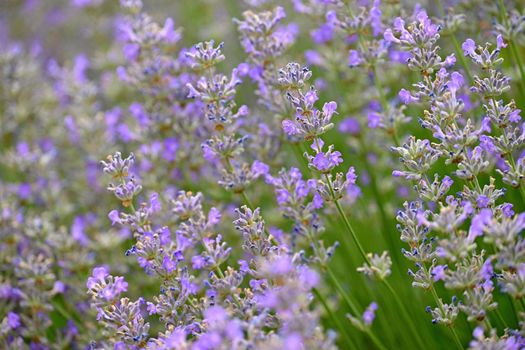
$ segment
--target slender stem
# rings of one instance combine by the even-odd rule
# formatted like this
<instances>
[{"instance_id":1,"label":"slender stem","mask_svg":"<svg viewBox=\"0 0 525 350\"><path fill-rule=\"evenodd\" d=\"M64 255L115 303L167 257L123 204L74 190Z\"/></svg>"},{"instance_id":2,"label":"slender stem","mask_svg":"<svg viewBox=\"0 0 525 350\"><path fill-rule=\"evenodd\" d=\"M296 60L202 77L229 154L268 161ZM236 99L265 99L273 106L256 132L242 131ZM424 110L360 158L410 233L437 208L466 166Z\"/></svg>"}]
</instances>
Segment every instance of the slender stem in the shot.
<instances>
[{"instance_id":1,"label":"slender stem","mask_svg":"<svg viewBox=\"0 0 525 350\"><path fill-rule=\"evenodd\" d=\"M511 296L507 294L508 299L510 303L511 307L513 311L514 319L516 322L516 324L519 324L519 320L518 313L514 300Z\"/></svg>"},{"instance_id":2,"label":"slender stem","mask_svg":"<svg viewBox=\"0 0 525 350\"><path fill-rule=\"evenodd\" d=\"M473 85L474 80L473 76L470 70L469 66L466 61L460 45L459 44L456 37L452 32L450 36L452 39L454 47L456 52L456 56L458 57L467 75L471 85L472 83ZM446 13L442 3L441 4L441 0L438 0L437 3L440 14L444 17Z\"/></svg>"},{"instance_id":3,"label":"slender stem","mask_svg":"<svg viewBox=\"0 0 525 350\"><path fill-rule=\"evenodd\" d=\"M500 312L498 308L497 309L496 307L495 312L498 318L505 328L509 328L508 325L503 317Z\"/></svg>"},{"instance_id":4,"label":"slender stem","mask_svg":"<svg viewBox=\"0 0 525 350\"><path fill-rule=\"evenodd\" d=\"M316 288L313 288L312 291L313 293L323 306L327 314L330 318L335 324L338 328L340 332L344 337L345 338L348 345L351 345L352 348L357 348L356 344L354 343L352 339L347 332L347 328L345 328L338 317L336 316L327 303L325 299L321 294Z\"/></svg>"},{"instance_id":5,"label":"slender stem","mask_svg":"<svg viewBox=\"0 0 525 350\"><path fill-rule=\"evenodd\" d=\"M81 318L75 313L73 314L71 313L63 307L60 303L56 301L52 301L52 304L55 310L61 314L66 320L72 320L76 321L75 324L78 328L84 329L84 326L82 321L81 323Z\"/></svg>"},{"instance_id":6,"label":"slender stem","mask_svg":"<svg viewBox=\"0 0 525 350\"><path fill-rule=\"evenodd\" d=\"M328 266L326 270L333 283L341 296L345 301L350 308L354 316L359 317L360 313L356 306L345 291L332 271ZM371 339L378 348L382 350L386 350L387 349L381 342L373 333L368 327L364 331Z\"/></svg>"},{"instance_id":7,"label":"slender stem","mask_svg":"<svg viewBox=\"0 0 525 350\"><path fill-rule=\"evenodd\" d=\"M521 57L516 47L515 46L513 41L509 41L509 46L514 57L516 62L517 63L521 78L521 83L520 85L522 96L524 92L523 90L523 86L525 85L525 73L523 67L523 63L521 59Z\"/></svg>"},{"instance_id":8,"label":"slender stem","mask_svg":"<svg viewBox=\"0 0 525 350\"><path fill-rule=\"evenodd\" d=\"M453 34L450 35L454 46L455 47L456 55L459 59L468 78L471 85L474 83L474 78L472 73L466 60L459 43L457 40L456 36Z\"/></svg>"},{"instance_id":9,"label":"slender stem","mask_svg":"<svg viewBox=\"0 0 525 350\"><path fill-rule=\"evenodd\" d=\"M326 270L330 278L341 296L345 301L354 315L359 315L360 313L353 301L350 298L334 274L332 270L328 267L327 266Z\"/></svg>"},{"instance_id":10,"label":"slender stem","mask_svg":"<svg viewBox=\"0 0 525 350\"><path fill-rule=\"evenodd\" d=\"M381 342L373 333L368 327L365 331L365 332L372 340L376 346L377 347L382 350L387 350L387 349Z\"/></svg>"},{"instance_id":11,"label":"slender stem","mask_svg":"<svg viewBox=\"0 0 525 350\"><path fill-rule=\"evenodd\" d=\"M511 167L513 171L516 171L517 167L516 163L512 154L510 152L509 156L509 160ZM523 201L525 202L525 190L524 185L523 183L519 183L518 187Z\"/></svg>"},{"instance_id":12,"label":"slender stem","mask_svg":"<svg viewBox=\"0 0 525 350\"><path fill-rule=\"evenodd\" d=\"M251 209L255 209L255 208L249 198L246 193L247 192L243 190L241 193L241 195L247 206Z\"/></svg>"},{"instance_id":13,"label":"slender stem","mask_svg":"<svg viewBox=\"0 0 525 350\"><path fill-rule=\"evenodd\" d=\"M387 99L384 93L384 89L378 74L376 65L372 65L372 73L374 77L374 82L378 91L379 98L383 112L385 114L389 113L389 107ZM396 129L395 120L392 126L392 130L387 133L391 134L393 140L396 147L399 147L400 144Z\"/></svg>"},{"instance_id":14,"label":"slender stem","mask_svg":"<svg viewBox=\"0 0 525 350\"><path fill-rule=\"evenodd\" d=\"M443 305L441 301L438 296L433 284L431 284L430 290L435 301L439 308L444 312ZM458 348L459 349L463 350L464 348L456 332L453 327L453 324L448 327L450 328L453 335L454 340Z\"/></svg>"},{"instance_id":15,"label":"slender stem","mask_svg":"<svg viewBox=\"0 0 525 350\"><path fill-rule=\"evenodd\" d=\"M366 263L370 263L370 261L365 251L360 243L358 238L348 219L343 210L343 209L340 204L339 201L334 198L334 203L336 207L338 212L342 219L346 229L351 236L359 251L362 257ZM327 180L329 185L330 188L331 186L331 181L330 182L328 178Z\"/></svg>"},{"instance_id":16,"label":"slender stem","mask_svg":"<svg viewBox=\"0 0 525 350\"><path fill-rule=\"evenodd\" d=\"M417 342L421 345L419 345L422 349L425 348L425 343L422 339L413 321L400 298L397 293L390 284L387 280L382 280L382 281L393 296L400 309L403 314L403 316L406 320L407 321L412 332L416 338Z\"/></svg>"},{"instance_id":17,"label":"slender stem","mask_svg":"<svg viewBox=\"0 0 525 350\"><path fill-rule=\"evenodd\" d=\"M449 326L451 327L448 327L453 335L453 339L454 339L456 344L459 349L464 349L463 345L462 344L458 335L453 326Z\"/></svg>"},{"instance_id":18,"label":"slender stem","mask_svg":"<svg viewBox=\"0 0 525 350\"><path fill-rule=\"evenodd\" d=\"M521 297L518 299L523 310L524 312L525 310L525 303L523 299L523 297Z\"/></svg>"},{"instance_id":19,"label":"slender stem","mask_svg":"<svg viewBox=\"0 0 525 350\"><path fill-rule=\"evenodd\" d=\"M381 222L383 229L383 235L386 239L389 245L392 250L397 248L396 241L390 233L390 228L388 224L389 219L386 213L384 206L384 200L382 200L380 192L378 186L376 177L374 172L367 158L366 152L367 148L363 137L359 136L359 141L363 152L365 152L362 157L365 168L370 178L370 187L376 203L381 218ZM396 257L398 256L394 255Z\"/></svg>"},{"instance_id":20,"label":"slender stem","mask_svg":"<svg viewBox=\"0 0 525 350\"><path fill-rule=\"evenodd\" d=\"M509 38L509 43L508 43L511 53L513 56L520 73L521 83L517 86L519 86L522 97L522 99L525 99L525 72L523 67L523 63L520 55L515 45L515 42ZM507 11L503 0L498 0L498 5L502 19L506 27L509 27L509 23L507 15Z\"/></svg>"},{"instance_id":21,"label":"slender stem","mask_svg":"<svg viewBox=\"0 0 525 350\"><path fill-rule=\"evenodd\" d=\"M225 277L222 271L219 266L216 266L215 269L221 279L224 279Z\"/></svg>"}]
</instances>

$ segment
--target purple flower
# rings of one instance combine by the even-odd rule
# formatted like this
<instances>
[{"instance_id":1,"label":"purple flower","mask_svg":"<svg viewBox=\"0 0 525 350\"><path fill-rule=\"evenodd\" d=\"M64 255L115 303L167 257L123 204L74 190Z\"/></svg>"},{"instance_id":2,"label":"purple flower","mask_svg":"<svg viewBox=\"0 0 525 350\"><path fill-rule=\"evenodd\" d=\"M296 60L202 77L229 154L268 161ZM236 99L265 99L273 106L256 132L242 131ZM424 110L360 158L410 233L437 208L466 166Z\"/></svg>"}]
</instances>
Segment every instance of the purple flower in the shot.
<instances>
[{"instance_id":1,"label":"purple flower","mask_svg":"<svg viewBox=\"0 0 525 350\"><path fill-rule=\"evenodd\" d=\"M7 324L10 329L13 330L19 327L21 324L20 316L17 314L13 312L9 312L7 315Z\"/></svg>"},{"instance_id":2,"label":"purple flower","mask_svg":"<svg viewBox=\"0 0 525 350\"><path fill-rule=\"evenodd\" d=\"M333 36L333 28L331 25L327 24L323 24L318 28L316 29L311 32L311 36L313 40L315 43L320 45L332 40Z\"/></svg>"},{"instance_id":3,"label":"purple flower","mask_svg":"<svg viewBox=\"0 0 525 350\"><path fill-rule=\"evenodd\" d=\"M217 323L221 323L227 320L228 316L225 309L224 309L220 306L213 306L209 308L204 312L204 317L207 322L212 326Z\"/></svg>"},{"instance_id":4,"label":"purple flower","mask_svg":"<svg viewBox=\"0 0 525 350\"><path fill-rule=\"evenodd\" d=\"M209 212L208 215L208 224L213 226L219 223L222 215L218 209L214 207L212 207Z\"/></svg>"},{"instance_id":5,"label":"purple flower","mask_svg":"<svg viewBox=\"0 0 525 350\"><path fill-rule=\"evenodd\" d=\"M391 29L389 28L387 28L384 33L383 36L384 40L387 42L399 43L400 41L394 35Z\"/></svg>"},{"instance_id":6,"label":"purple flower","mask_svg":"<svg viewBox=\"0 0 525 350\"><path fill-rule=\"evenodd\" d=\"M333 151L335 152L328 153L320 152L316 154L312 161L313 166L318 170L322 172L327 172L333 169L334 167L343 162L340 151Z\"/></svg>"},{"instance_id":7,"label":"purple flower","mask_svg":"<svg viewBox=\"0 0 525 350\"><path fill-rule=\"evenodd\" d=\"M139 56L140 52L140 45L133 43L129 43L123 46L123 53L126 60L132 62L136 61Z\"/></svg>"},{"instance_id":8,"label":"purple flower","mask_svg":"<svg viewBox=\"0 0 525 350\"><path fill-rule=\"evenodd\" d=\"M437 265L434 267L433 268L431 273L435 282L440 281L438 280L443 280L447 277L446 276L447 265Z\"/></svg>"},{"instance_id":9,"label":"purple flower","mask_svg":"<svg viewBox=\"0 0 525 350\"><path fill-rule=\"evenodd\" d=\"M152 315L157 313L157 308L156 304L149 302L147 302L147 311L149 315Z\"/></svg>"},{"instance_id":10,"label":"purple flower","mask_svg":"<svg viewBox=\"0 0 525 350\"><path fill-rule=\"evenodd\" d=\"M446 57L444 62L445 66L449 67L453 66L456 62L456 58L454 54L452 54Z\"/></svg>"},{"instance_id":11,"label":"purple flower","mask_svg":"<svg viewBox=\"0 0 525 350\"><path fill-rule=\"evenodd\" d=\"M289 120L283 120L282 122L282 126L285 133L289 135L295 135L299 133L299 131L297 127L293 121Z\"/></svg>"},{"instance_id":12,"label":"purple flower","mask_svg":"<svg viewBox=\"0 0 525 350\"><path fill-rule=\"evenodd\" d=\"M500 33L497 37L497 49L500 50L502 48L506 48L507 46L507 44L505 43L501 34Z\"/></svg>"},{"instance_id":13,"label":"purple flower","mask_svg":"<svg viewBox=\"0 0 525 350\"><path fill-rule=\"evenodd\" d=\"M465 56L471 55L475 55L476 46L475 42L472 39L468 38L462 45L462 49L464 53Z\"/></svg>"},{"instance_id":14,"label":"purple flower","mask_svg":"<svg viewBox=\"0 0 525 350\"><path fill-rule=\"evenodd\" d=\"M480 274L483 279L487 281L488 280L492 279L493 275L494 277L494 272L492 264L492 259L490 258L488 258L484 263L480 271Z\"/></svg>"},{"instance_id":15,"label":"purple flower","mask_svg":"<svg viewBox=\"0 0 525 350\"><path fill-rule=\"evenodd\" d=\"M349 183L350 184L355 184L357 179L357 175L353 166L351 166L348 170L346 174L346 179Z\"/></svg>"},{"instance_id":16,"label":"purple flower","mask_svg":"<svg viewBox=\"0 0 525 350\"><path fill-rule=\"evenodd\" d=\"M315 65L320 66L322 65L324 61L322 57L318 51L312 50L306 50L304 56L305 54L305 59L308 65Z\"/></svg>"},{"instance_id":17,"label":"purple flower","mask_svg":"<svg viewBox=\"0 0 525 350\"><path fill-rule=\"evenodd\" d=\"M167 18L165 22L164 26L160 33L164 38L164 40L168 43L173 44L180 40L181 36L179 32L174 29L174 22L172 18Z\"/></svg>"},{"instance_id":18,"label":"purple flower","mask_svg":"<svg viewBox=\"0 0 525 350\"><path fill-rule=\"evenodd\" d=\"M191 258L192 265L193 269L194 269L198 270L206 267L207 265L207 263L205 259L200 255L196 255Z\"/></svg>"},{"instance_id":19,"label":"purple flower","mask_svg":"<svg viewBox=\"0 0 525 350\"><path fill-rule=\"evenodd\" d=\"M177 262L175 261L167 255L165 255L163 259L162 266L165 271L169 274L176 270L177 266Z\"/></svg>"},{"instance_id":20,"label":"purple flower","mask_svg":"<svg viewBox=\"0 0 525 350\"><path fill-rule=\"evenodd\" d=\"M413 102L417 102L418 100L418 98L416 98L407 90L403 88L399 91L398 95L402 102L406 105L410 104Z\"/></svg>"},{"instance_id":21,"label":"purple flower","mask_svg":"<svg viewBox=\"0 0 525 350\"><path fill-rule=\"evenodd\" d=\"M367 115L368 119L368 127L371 128L376 128L380 127L381 123L381 115L378 113L374 111L369 111Z\"/></svg>"},{"instance_id":22,"label":"purple flower","mask_svg":"<svg viewBox=\"0 0 525 350\"><path fill-rule=\"evenodd\" d=\"M347 133L353 135L355 135L359 133L361 129L360 123L359 123L358 119L350 117L344 119L339 123L338 130L343 133Z\"/></svg>"},{"instance_id":23,"label":"purple flower","mask_svg":"<svg viewBox=\"0 0 525 350\"><path fill-rule=\"evenodd\" d=\"M107 268L103 266L99 267L96 267L93 269L92 276L88 278L87 284L87 288L90 289L94 287L94 285L100 282L103 282L108 275L109 277L109 272Z\"/></svg>"},{"instance_id":24,"label":"purple flower","mask_svg":"<svg viewBox=\"0 0 525 350\"><path fill-rule=\"evenodd\" d=\"M23 183L18 186L18 190L17 193L19 198L22 199L28 199L30 198L32 193L32 189L31 184L27 183Z\"/></svg>"},{"instance_id":25,"label":"purple flower","mask_svg":"<svg viewBox=\"0 0 525 350\"><path fill-rule=\"evenodd\" d=\"M120 218L120 213L117 211L119 210L113 210L109 212L108 217L111 220L112 226L116 224L116 223L121 224L122 222Z\"/></svg>"},{"instance_id":26,"label":"purple flower","mask_svg":"<svg viewBox=\"0 0 525 350\"><path fill-rule=\"evenodd\" d=\"M473 217L469 230L468 236L468 240L472 242L477 237L483 235L483 232L486 226L489 225L492 220L492 210L487 208L481 210L478 214Z\"/></svg>"},{"instance_id":27,"label":"purple flower","mask_svg":"<svg viewBox=\"0 0 525 350\"><path fill-rule=\"evenodd\" d=\"M363 61L361 57L359 52L355 50L350 50L349 53L348 59L348 63L350 67L354 67L360 65Z\"/></svg>"},{"instance_id":28,"label":"purple flower","mask_svg":"<svg viewBox=\"0 0 525 350\"><path fill-rule=\"evenodd\" d=\"M55 281L53 287L52 291L57 294L62 294L64 293L66 289L66 285L61 281Z\"/></svg>"},{"instance_id":29,"label":"purple flower","mask_svg":"<svg viewBox=\"0 0 525 350\"><path fill-rule=\"evenodd\" d=\"M114 278L114 283L105 287L102 291L102 295L109 301L114 299L120 295L123 292L127 291L128 285L128 284L124 279L124 277L120 276L118 276Z\"/></svg>"},{"instance_id":30,"label":"purple flower","mask_svg":"<svg viewBox=\"0 0 525 350\"><path fill-rule=\"evenodd\" d=\"M86 224L85 219L83 216L78 216L74 218L73 223L71 227L71 234L74 239L82 245L86 246L89 242L89 241L85 233Z\"/></svg>"},{"instance_id":31,"label":"purple flower","mask_svg":"<svg viewBox=\"0 0 525 350\"><path fill-rule=\"evenodd\" d=\"M366 326L370 326L375 318L375 313L378 308L378 306L376 302L372 302L367 308L364 312L362 316L363 322Z\"/></svg>"},{"instance_id":32,"label":"purple flower","mask_svg":"<svg viewBox=\"0 0 525 350\"><path fill-rule=\"evenodd\" d=\"M262 175L266 176L269 172L269 166L261 161L255 160L252 164L251 170L254 175L254 176L258 177Z\"/></svg>"},{"instance_id":33,"label":"purple flower","mask_svg":"<svg viewBox=\"0 0 525 350\"><path fill-rule=\"evenodd\" d=\"M330 119L335 112L336 114L337 107L337 103L334 101L330 101L332 102L325 103L323 106L323 114L324 114L326 118Z\"/></svg>"},{"instance_id":34,"label":"purple flower","mask_svg":"<svg viewBox=\"0 0 525 350\"><path fill-rule=\"evenodd\" d=\"M490 201L490 200L487 196L483 195L479 195L476 201L478 209L479 208L485 208L489 205Z\"/></svg>"},{"instance_id":35,"label":"purple flower","mask_svg":"<svg viewBox=\"0 0 525 350\"><path fill-rule=\"evenodd\" d=\"M450 80L448 84L449 90L455 92L461 88L463 86L464 82L464 78L461 74L457 72L453 72L450 77Z\"/></svg>"}]
</instances>

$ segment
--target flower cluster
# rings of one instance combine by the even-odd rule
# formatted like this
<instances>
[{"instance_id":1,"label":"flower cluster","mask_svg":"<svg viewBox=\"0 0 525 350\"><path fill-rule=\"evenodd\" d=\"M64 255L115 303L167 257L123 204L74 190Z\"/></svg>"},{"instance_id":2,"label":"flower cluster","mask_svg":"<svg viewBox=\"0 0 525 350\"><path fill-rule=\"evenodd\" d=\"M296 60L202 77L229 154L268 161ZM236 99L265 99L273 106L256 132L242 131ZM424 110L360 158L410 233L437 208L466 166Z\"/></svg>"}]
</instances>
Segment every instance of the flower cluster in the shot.
<instances>
[{"instance_id":1,"label":"flower cluster","mask_svg":"<svg viewBox=\"0 0 525 350\"><path fill-rule=\"evenodd\" d=\"M2 1L0 20L0 348L45 350L66 349L300 350L313 349L525 349L525 125L521 117L525 104L525 19L520 1L423 1L415 7L408 2L372 0L293 0L288 4L270 0L145 1L141 0Z\"/></svg>"}]
</instances>

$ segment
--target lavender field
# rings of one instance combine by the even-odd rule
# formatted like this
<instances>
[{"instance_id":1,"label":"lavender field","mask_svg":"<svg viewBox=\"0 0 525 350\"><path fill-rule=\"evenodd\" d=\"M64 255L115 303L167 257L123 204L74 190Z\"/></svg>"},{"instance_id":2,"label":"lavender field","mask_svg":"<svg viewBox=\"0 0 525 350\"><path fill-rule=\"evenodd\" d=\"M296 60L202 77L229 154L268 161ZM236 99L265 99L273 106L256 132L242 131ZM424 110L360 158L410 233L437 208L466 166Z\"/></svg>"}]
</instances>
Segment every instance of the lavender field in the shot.
<instances>
[{"instance_id":1,"label":"lavender field","mask_svg":"<svg viewBox=\"0 0 525 350\"><path fill-rule=\"evenodd\" d=\"M152 349L209 350L454 349L525 350L525 129L521 111L525 109L525 1L515 0L204 0L0 0L0 349Z\"/></svg>"}]
</instances>

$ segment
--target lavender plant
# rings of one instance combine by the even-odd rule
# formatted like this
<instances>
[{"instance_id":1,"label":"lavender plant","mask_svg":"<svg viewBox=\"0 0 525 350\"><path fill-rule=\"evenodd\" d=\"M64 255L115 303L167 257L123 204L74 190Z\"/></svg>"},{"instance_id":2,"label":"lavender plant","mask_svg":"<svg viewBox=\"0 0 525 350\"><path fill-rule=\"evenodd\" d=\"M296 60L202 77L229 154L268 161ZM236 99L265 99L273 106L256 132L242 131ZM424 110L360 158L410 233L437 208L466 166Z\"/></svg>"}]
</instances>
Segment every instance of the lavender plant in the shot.
<instances>
[{"instance_id":1,"label":"lavender plant","mask_svg":"<svg viewBox=\"0 0 525 350\"><path fill-rule=\"evenodd\" d=\"M397 2L374 0L214 0L174 1L31 0L0 3L0 204L0 348L11 349L428 349L525 349L525 242L525 128L521 117L525 95L524 4L511 0Z\"/></svg>"}]
</instances>

